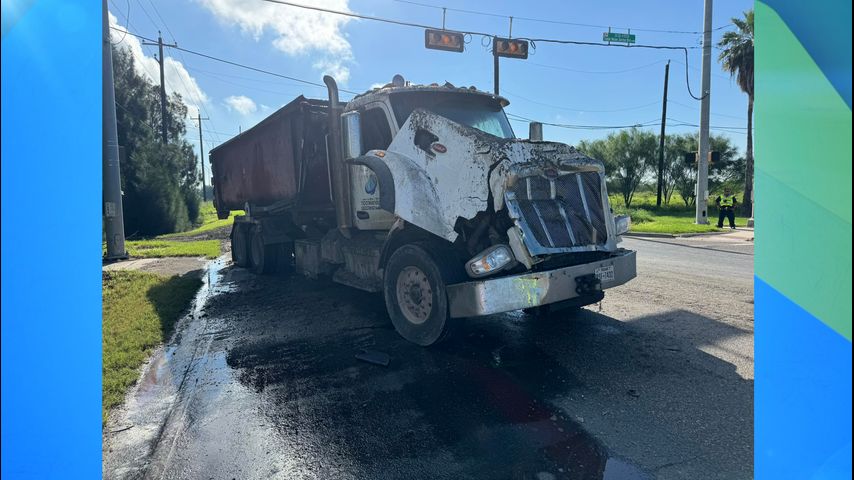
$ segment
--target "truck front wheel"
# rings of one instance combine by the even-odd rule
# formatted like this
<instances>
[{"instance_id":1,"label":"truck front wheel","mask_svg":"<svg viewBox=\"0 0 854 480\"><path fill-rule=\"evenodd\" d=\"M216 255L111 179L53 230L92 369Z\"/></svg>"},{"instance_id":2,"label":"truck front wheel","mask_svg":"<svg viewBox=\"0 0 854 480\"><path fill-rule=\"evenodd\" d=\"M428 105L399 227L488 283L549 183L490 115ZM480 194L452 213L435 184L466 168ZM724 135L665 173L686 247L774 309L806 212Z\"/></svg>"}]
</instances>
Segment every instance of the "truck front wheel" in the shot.
<instances>
[{"instance_id":1,"label":"truck front wheel","mask_svg":"<svg viewBox=\"0 0 854 480\"><path fill-rule=\"evenodd\" d=\"M441 340L446 335L449 316L447 296L441 267L421 245L403 245L393 253L386 265L384 276L384 293L387 309L396 331L407 340L422 346L429 346Z\"/></svg>"}]
</instances>

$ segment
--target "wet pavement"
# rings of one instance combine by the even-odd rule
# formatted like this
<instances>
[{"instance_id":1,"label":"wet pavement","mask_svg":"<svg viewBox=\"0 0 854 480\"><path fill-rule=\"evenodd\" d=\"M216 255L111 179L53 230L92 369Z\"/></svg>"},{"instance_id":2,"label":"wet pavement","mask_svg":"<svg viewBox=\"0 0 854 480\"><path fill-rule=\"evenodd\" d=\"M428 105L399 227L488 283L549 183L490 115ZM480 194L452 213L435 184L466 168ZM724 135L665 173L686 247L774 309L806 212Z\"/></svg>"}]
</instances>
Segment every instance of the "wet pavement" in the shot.
<instances>
[{"instance_id":1,"label":"wet pavement","mask_svg":"<svg viewBox=\"0 0 854 480\"><path fill-rule=\"evenodd\" d=\"M396 334L386 316L381 297L331 283L294 277L258 277L221 259L212 263L192 314L179 325L175 340L157 352L123 408L113 413L105 437L104 478L176 478L510 479L752 478L752 255L715 250L702 254L680 245L627 241L627 247L641 251L639 275L648 275L608 293L600 313L595 305L575 314L560 312L548 318L533 318L517 312L457 322L449 341L428 349L406 343ZM692 261L707 283L718 277L742 296L725 295L730 312L719 312L708 293L667 269L684 270ZM383 352L391 359L386 367L355 358L363 350Z\"/></svg>"}]
</instances>

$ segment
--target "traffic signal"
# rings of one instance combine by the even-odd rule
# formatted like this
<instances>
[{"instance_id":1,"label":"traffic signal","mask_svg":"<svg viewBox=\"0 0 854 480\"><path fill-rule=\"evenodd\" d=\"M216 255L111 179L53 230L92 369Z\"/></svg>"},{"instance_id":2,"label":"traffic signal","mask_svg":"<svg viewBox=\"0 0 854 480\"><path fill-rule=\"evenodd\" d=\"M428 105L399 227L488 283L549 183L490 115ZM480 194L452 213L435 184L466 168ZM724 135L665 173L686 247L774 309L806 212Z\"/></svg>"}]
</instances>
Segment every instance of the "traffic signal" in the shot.
<instances>
[{"instance_id":1,"label":"traffic signal","mask_svg":"<svg viewBox=\"0 0 854 480\"><path fill-rule=\"evenodd\" d=\"M720 152L715 151L711 151L710 153L709 151L709 164L720 162L721 155Z\"/></svg>"},{"instance_id":2,"label":"traffic signal","mask_svg":"<svg viewBox=\"0 0 854 480\"><path fill-rule=\"evenodd\" d=\"M493 37L493 56L512 58L525 59L528 59L529 42L525 40L503 38L499 37Z\"/></svg>"},{"instance_id":3,"label":"traffic signal","mask_svg":"<svg viewBox=\"0 0 854 480\"><path fill-rule=\"evenodd\" d=\"M446 30L427 29L425 32L425 47L429 49L434 49L447 51L460 52L464 52L464 34Z\"/></svg>"},{"instance_id":4,"label":"traffic signal","mask_svg":"<svg viewBox=\"0 0 854 480\"><path fill-rule=\"evenodd\" d=\"M697 152L689 152L684 154L684 160L686 164L691 165L697 165L698 163ZM708 155L708 159L709 165L720 162L721 156L720 152L716 151L710 151Z\"/></svg>"},{"instance_id":5,"label":"traffic signal","mask_svg":"<svg viewBox=\"0 0 854 480\"><path fill-rule=\"evenodd\" d=\"M697 162L697 154L694 152L686 152L688 153L684 153L684 160L687 165L695 165Z\"/></svg>"}]
</instances>

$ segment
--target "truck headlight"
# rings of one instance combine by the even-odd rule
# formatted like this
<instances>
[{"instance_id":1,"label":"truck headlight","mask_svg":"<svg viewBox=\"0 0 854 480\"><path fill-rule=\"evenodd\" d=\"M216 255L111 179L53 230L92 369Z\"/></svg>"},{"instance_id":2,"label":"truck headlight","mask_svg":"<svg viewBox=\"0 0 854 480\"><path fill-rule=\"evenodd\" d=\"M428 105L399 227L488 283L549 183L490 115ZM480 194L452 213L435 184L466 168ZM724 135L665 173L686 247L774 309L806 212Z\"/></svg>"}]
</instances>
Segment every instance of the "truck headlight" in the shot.
<instances>
[{"instance_id":1,"label":"truck headlight","mask_svg":"<svg viewBox=\"0 0 854 480\"><path fill-rule=\"evenodd\" d=\"M631 226L631 219L629 215L620 215L614 217L616 235L620 235L624 234L628 232Z\"/></svg>"},{"instance_id":2,"label":"truck headlight","mask_svg":"<svg viewBox=\"0 0 854 480\"><path fill-rule=\"evenodd\" d=\"M514 259L511 249L506 245L496 245L485 250L474 257L466 263L466 270L469 275L473 277L480 277L494 273L504 268L513 263Z\"/></svg>"}]
</instances>

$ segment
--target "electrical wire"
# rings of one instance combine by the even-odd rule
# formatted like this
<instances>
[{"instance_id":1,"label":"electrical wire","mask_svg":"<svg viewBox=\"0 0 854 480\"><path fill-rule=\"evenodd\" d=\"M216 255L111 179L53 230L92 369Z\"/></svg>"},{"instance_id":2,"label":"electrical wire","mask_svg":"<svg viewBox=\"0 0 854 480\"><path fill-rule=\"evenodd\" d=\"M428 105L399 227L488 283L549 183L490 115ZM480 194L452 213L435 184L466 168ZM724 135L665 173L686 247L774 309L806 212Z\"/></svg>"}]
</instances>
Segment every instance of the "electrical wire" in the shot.
<instances>
[{"instance_id":1,"label":"electrical wire","mask_svg":"<svg viewBox=\"0 0 854 480\"><path fill-rule=\"evenodd\" d=\"M670 46L638 44L628 45L582 41L540 38L517 37L517 39L530 41L532 51L536 49L536 42L544 43L565 44L606 47L637 48L664 50L680 50L684 52L686 68L685 73L686 85L690 96L696 100L706 99L707 93L700 97L695 96L691 90L688 69L688 50L700 47ZM422 24L348 12L294 3L281 0L262 0L268 3L272 3L333 14L381 22L403 26L413 27L423 29L435 29L436 27ZM460 33L472 35L478 35L491 38L496 35L483 32L460 30L454 30Z\"/></svg>"},{"instance_id":2,"label":"electrical wire","mask_svg":"<svg viewBox=\"0 0 854 480\"><path fill-rule=\"evenodd\" d=\"M629 72L639 70L660 64L667 62L667 60L661 60L644 65L626 69L607 71L594 71L573 69L565 67L537 63L530 61L526 63L545 68L555 69L577 73L592 74L616 74Z\"/></svg>"},{"instance_id":3,"label":"electrical wire","mask_svg":"<svg viewBox=\"0 0 854 480\"><path fill-rule=\"evenodd\" d=\"M323 84L285 75L256 67L251 66L228 60L204 53L177 46L172 47L173 48L194 55L234 66L265 74L317 87L325 88L327 87ZM138 38L148 41L157 42L145 36L128 31L129 34ZM360 92L343 89L339 89L340 91L356 95ZM115 27L109 27L113 29L122 30Z\"/></svg>"},{"instance_id":4,"label":"electrical wire","mask_svg":"<svg viewBox=\"0 0 854 480\"><path fill-rule=\"evenodd\" d=\"M563 107L530 99L504 89L504 92L510 96L518 98L534 104L553 108L563 110L577 112L602 113L609 113L636 110L655 105L660 106L661 102L660 100L637 106L617 109L605 110L575 109L567 107Z\"/></svg>"},{"instance_id":5,"label":"electrical wire","mask_svg":"<svg viewBox=\"0 0 854 480\"><path fill-rule=\"evenodd\" d=\"M130 0L127 0L127 7L125 15L125 22L129 27L130 23L129 21L130 7ZM122 37L119 41L115 42L109 42L113 45L117 45L123 42L127 35L127 31L125 31ZM118 7L113 0L110 0L110 2L116 9L118 12Z\"/></svg>"},{"instance_id":6,"label":"electrical wire","mask_svg":"<svg viewBox=\"0 0 854 480\"><path fill-rule=\"evenodd\" d=\"M628 125L592 125L570 124L566 124L546 122L538 122L542 124L562 128L572 129L593 130L620 129L639 127L652 126L658 124L659 120L655 119L644 122ZM508 117L516 117L511 119L518 121L535 122L536 120L516 114L511 113L507 113Z\"/></svg>"},{"instance_id":7,"label":"electrical wire","mask_svg":"<svg viewBox=\"0 0 854 480\"><path fill-rule=\"evenodd\" d=\"M463 13L486 16L501 18L510 18L517 20L554 24L592 28L613 28L621 30L633 30L639 32L661 33L674 34L692 34L699 35L704 33L701 31L687 31L622 27L600 25L570 22L565 21L544 19L510 15L499 14L487 12L446 7L428 4L407 0L392 0L396 2L441 10L453 11ZM731 23L712 29L712 31L718 31L734 25Z\"/></svg>"}]
</instances>

